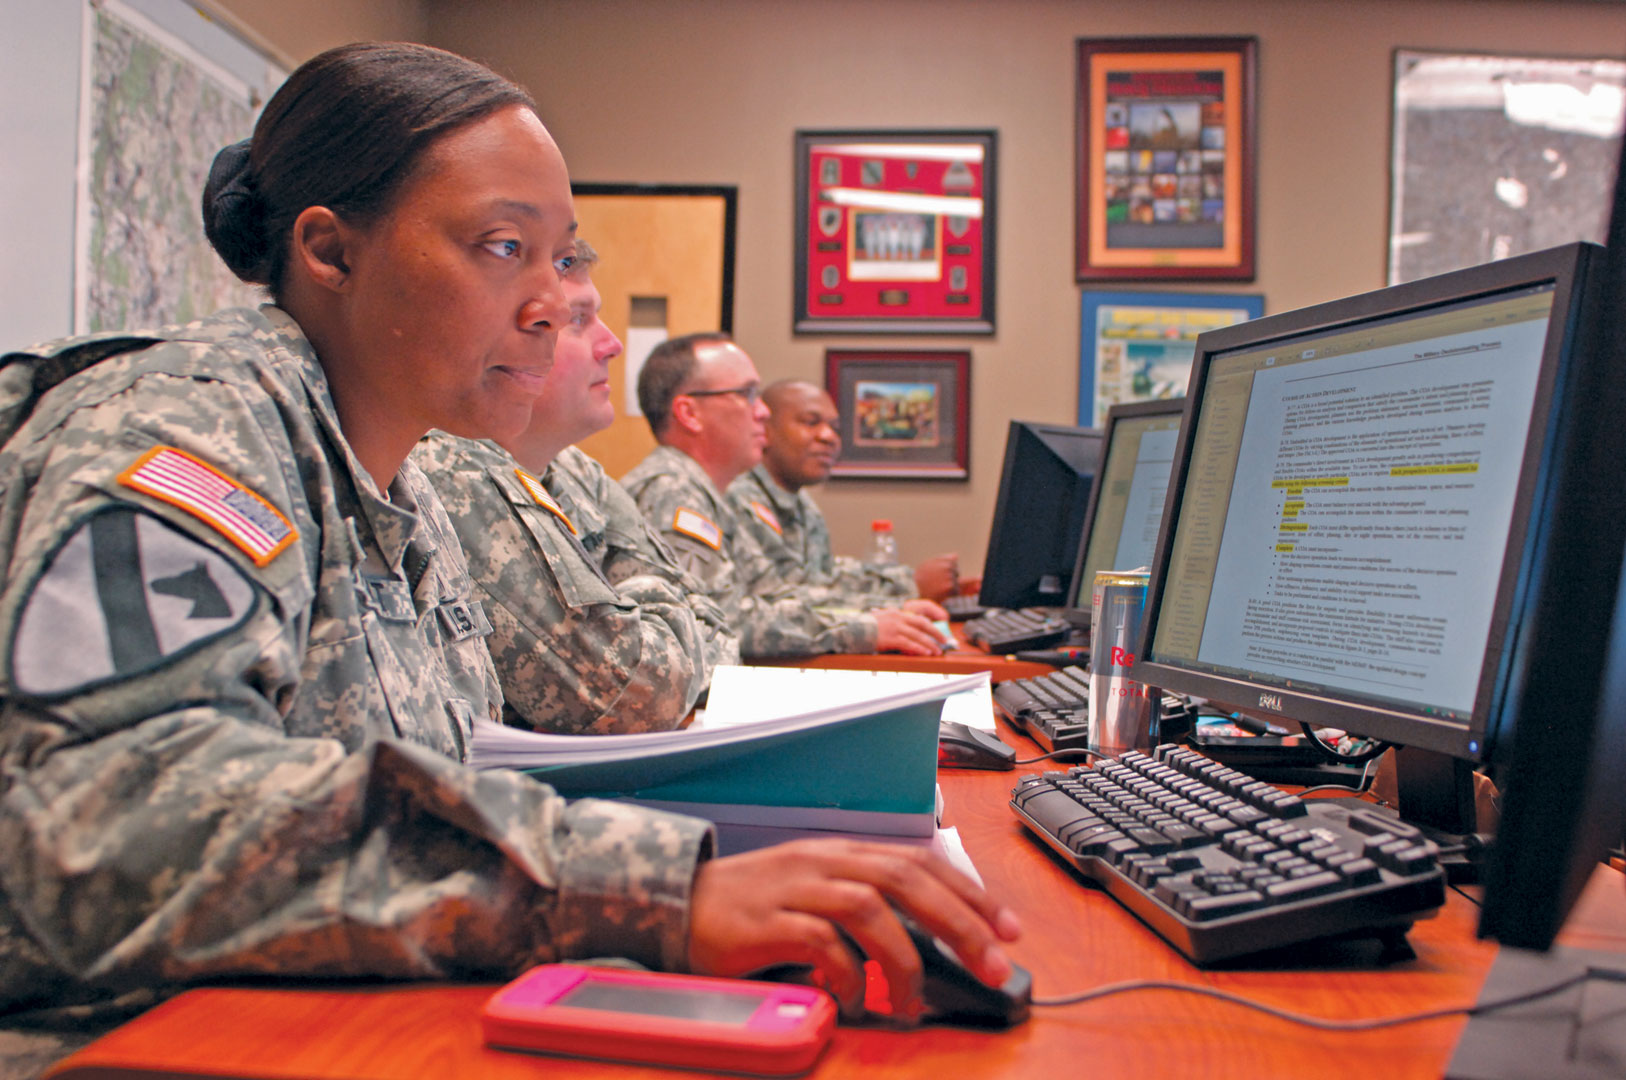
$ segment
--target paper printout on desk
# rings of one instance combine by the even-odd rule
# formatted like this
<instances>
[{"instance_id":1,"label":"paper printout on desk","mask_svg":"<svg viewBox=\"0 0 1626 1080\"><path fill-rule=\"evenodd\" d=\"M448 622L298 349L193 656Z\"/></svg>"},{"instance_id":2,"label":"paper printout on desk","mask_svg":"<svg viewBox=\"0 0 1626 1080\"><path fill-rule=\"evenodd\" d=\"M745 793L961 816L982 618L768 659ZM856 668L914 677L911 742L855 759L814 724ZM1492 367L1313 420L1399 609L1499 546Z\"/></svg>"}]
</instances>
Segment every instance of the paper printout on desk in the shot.
<instances>
[{"instance_id":1,"label":"paper printout on desk","mask_svg":"<svg viewBox=\"0 0 1626 1080\"><path fill-rule=\"evenodd\" d=\"M945 697L941 719L992 732L995 728L991 684L987 672L967 676L936 673L722 665L714 669L706 708L693 726L703 731L754 723L804 712L876 700L877 696L915 688L930 688L969 678L978 682Z\"/></svg>"}]
</instances>

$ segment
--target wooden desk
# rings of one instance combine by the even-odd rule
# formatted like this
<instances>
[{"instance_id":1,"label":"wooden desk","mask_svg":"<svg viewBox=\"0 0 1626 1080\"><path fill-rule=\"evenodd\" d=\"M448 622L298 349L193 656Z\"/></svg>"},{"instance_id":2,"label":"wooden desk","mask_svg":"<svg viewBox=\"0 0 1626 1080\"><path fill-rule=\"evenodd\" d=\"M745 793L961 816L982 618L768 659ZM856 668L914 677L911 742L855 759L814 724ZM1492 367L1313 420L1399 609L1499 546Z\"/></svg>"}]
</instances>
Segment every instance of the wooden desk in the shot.
<instances>
[{"instance_id":1,"label":"wooden desk","mask_svg":"<svg viewBox=\"0 0 1626 1080\"><path fill-rule=\"evenodd\" d=\"M931 1078L1189 1077L1384 1080L1440 1076L1466 1021L1453 1017L1360 1034L1324 1033L1204 998L1159 991L1118 996L1083 1005L1038 1009L1027 1024L1000 1034L934 1027L910 1032L842 1027L811 1076L821 1080L858 1076ZM1026 770L1009 773L942 773L948 815L986 881L1025 920L1026 937L1011 947L1012 958L1032 971L1038 996L1058 995L1121 980L1164 978L1215 987L1293 1010L1326 1017L1386 1016L1473 1002L1497 947L1473 938L1477 909L1453 891L1440 916L1417 925L1409 936L1418 958L1382 970L1358 966L1288 966L1208 972L1193 968L1105 895L1084 886L1024 832L1005 804L1008 791ZM482 1046L477 1015L492 986L408 987L341 991L208 989L187 992L68 1058L48 1075L61 1078L185 1075L419 1080L423 1077L527 1078L561 1076L672 1080L693 1072L611 1065L487 1050ZM1626 950L1626 889L1618 872L1602 867L1566 928L1564 939L1579 947Z\"/></svg>"}]
</instances>

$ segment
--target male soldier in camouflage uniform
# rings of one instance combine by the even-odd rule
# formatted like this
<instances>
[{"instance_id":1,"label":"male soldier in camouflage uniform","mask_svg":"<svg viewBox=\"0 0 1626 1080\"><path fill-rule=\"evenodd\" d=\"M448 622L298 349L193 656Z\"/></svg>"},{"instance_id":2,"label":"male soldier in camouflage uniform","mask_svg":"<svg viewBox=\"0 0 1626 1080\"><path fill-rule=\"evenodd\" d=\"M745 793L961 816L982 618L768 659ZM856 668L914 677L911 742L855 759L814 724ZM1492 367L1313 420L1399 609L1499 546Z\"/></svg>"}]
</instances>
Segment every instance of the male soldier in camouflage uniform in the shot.
<instances>
[{"instance_id":1,"label":"male soldier in camouflage uniform","mask_svg":"<svg viewBox=\"0 0 1626 1080\"><path fill-rule=\"evenodd\" d=\"M708 686L710 673L717 665L740 662L739 640L716 603L701 590L699 583L680 566L674 552L654 530L625 489L609 476L602 465L576 446L566 446L553 459L539 478L577 527L582 546L599 563L609 581L619 589L624 581L636 575L651 575L673 584L693 611L703 639Z\"/></svg>"},{"instance_id":2,"label":"male soldier in camouflage uniform","mask_svg":"<svg viewBox=\"0 0 1626 1080\"><path fill-rule=\"evenodd\" d=\"M266 306L130 339L108 336L4 360L0 419L33 412L0 451L0 565L8 568L0 601L0 776L0 1010L71 1005L204 979L260 974L454 978L514 972L537 961L614 954L677 969L687 963L687 898L708 833L705 823L600 801L565 802L525 775L464 768L475 719L496 716L501 696L482 638L487 628L453 532L424 476L408 461L381 497L344 440L323 368L299 327L279 309Z\"/></svg>"},{"instance_id":3,"label":"male soldier in camouflage uniform","mask_svg":"<svg viewBox=\"0 0 1626 1080\"><path fill-rule=\"evenodd\" d=\"M827 392L803 380L781 380L765 388L761 398L769 410L762 461L731 484L728 491L744 523L780 573L791 579L800 572L808 582L842 590L864 607L875 598L945 597L958 591L957 555L935 555L915 568L833 555L825 517L804 488L826 481L840 449L836 409Z\"/></svg>"},{"instance_id":4,"label":"male soldier in camouflage uniform","mask_svg":"<svg viewBox=\"0 0 1626 1080\"><path fill-rule=\"evenodd\" d=\"M744 656L797 656L828 652L900 651L922 656L941 652L941 642L925 614L883 607L861 612L848 606L852 598L838 589L780 576L723 493L730 482L760 460L766 411L759 400L760 382L750 357L723 334L697 334L664 342L651 353L639 377L639 403L660 445L621 480L642 511L678 555L681 563L721 605L738 633Z\"/></svg>"},{"instance_id":5,"label":"male soldier in camouflage uniform","mask_svg":"<svg viewBox=\"0 0 1626 1080\"><path fill-rule=\"evenodd\" d=\"M714 602L693 588L623 491L605 478L593 481L594 461L564 444L600 429L613 419L606 376L608 361L620 352L620 343L598 317L599 297L586 273L595 256L578 240L577 264L564 283L572 321L558 333L554 364L525 433L503 446L434 432L420 443L412 458L433 480L468 556L470 572L495 630L487 640L506 698L505 716L523 727L569 734L621 733L672 728L685 717L707 684L713 663L737 661L737 645ZM620 506L614 530L600 501L608 492ZM572 458L569 472L557 467L565 456Z\"/></svg>"}]
</instances>

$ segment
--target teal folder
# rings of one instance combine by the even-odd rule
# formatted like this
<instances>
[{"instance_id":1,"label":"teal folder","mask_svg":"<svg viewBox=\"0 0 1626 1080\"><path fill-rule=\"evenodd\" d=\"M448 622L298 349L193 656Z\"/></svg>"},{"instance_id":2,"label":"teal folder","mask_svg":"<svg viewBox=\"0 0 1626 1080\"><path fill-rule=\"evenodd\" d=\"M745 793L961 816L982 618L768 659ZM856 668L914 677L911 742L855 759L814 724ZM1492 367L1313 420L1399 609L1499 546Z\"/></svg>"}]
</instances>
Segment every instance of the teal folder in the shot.
<instances>
[{"instance_id":1,"label":"teal folder","mask_svg":"<svg viewBox=\"0 0 1626 1080\"><path fill-rule=\"evenodd\" d=\"M937 742L943 698L979 684L980 675L886 695L872 700L759 723L716 730L620 736L541 736L488 724L476 725L474 766L520 768L568 797L622 798L680 809L716 820L907 835L929 835L935 819Z\"/></svg>"}]
</instances>

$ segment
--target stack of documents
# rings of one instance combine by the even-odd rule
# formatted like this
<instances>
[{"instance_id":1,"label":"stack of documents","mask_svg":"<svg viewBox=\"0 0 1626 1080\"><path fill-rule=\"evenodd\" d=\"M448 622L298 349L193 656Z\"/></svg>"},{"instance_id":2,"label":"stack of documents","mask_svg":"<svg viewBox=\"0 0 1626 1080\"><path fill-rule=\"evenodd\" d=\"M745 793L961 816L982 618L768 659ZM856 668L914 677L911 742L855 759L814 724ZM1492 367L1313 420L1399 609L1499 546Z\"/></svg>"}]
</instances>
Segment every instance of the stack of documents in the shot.
<instances>
[{"instance_id":1,"label":"stack of documents","mask_svg":"<svg viewBox=\"0 0 1626 1080\"><path fill-rule=\"evenodd\" d=\"M793 669L789 668L717 668L704 721L692 729L631 735L587 736L543 735L478 720L471 755L474 768L520 768L569 797L619 798L707 818L719 824L799 831L817 830L929 839L935 828L937 737L946 699L962 694L988 698L987 674L951 676ZM991 724L991 705L983 704L981 725Z\"/></svg>"}]
</instances>

